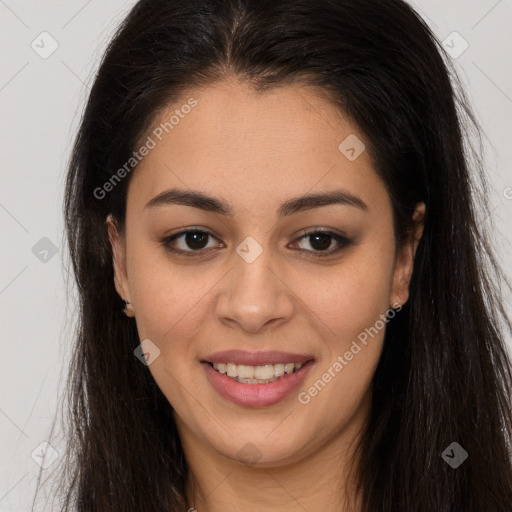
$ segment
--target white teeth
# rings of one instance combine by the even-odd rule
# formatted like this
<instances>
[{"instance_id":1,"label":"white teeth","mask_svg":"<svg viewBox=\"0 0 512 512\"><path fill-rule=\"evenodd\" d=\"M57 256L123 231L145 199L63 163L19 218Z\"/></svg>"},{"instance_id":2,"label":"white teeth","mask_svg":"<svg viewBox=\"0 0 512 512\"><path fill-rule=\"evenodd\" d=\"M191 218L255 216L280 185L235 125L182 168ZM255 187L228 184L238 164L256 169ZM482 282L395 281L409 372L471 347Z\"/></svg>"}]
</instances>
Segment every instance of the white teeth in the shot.
<instances>
[{"instance_id":1,"label":"white teeth","mask_svg":"<svg viewBox=\"0 0 512 512\"><path fill-rule=\"evenodd\" d=\"M289 374L293 373L294 369L294 363L289 363L284 365L284 371L288 374Z\"/></svg>"},{"instance_id":2,"label":"white teeth","mask_svg":"<svg viewBox=\"0 0 512 512\"><path fill-rule=\"evenodd\" d=\"M284 369L285 365L283 364L275 364L274 367L274 376L281 376L285 374Z\"/></svg>"},{"instance_id":3,"label":"white teeth","mask_svg":"<svg viewBox=\"0 0 512 512\"><path fill-rule=\"evenodd\" d=\"M243 365L238 365L238 377L241 379L251 379L255 378L255 367L251 366ZM261 378L263 377L256 376L256 378Z\"/></svg>"},{"instance_id":4,"label":"white teeth","mask_svg":"<svg viewBox=\"0 0 512 512\"><path fill-rule=\"evenodd\" d=\"M255 379L243 379L239 377L235 379L240 383L253 384L264 384L276 381L278 377L270 379L261 380Z\"/></svg>"},{"instance_id":5,"label":"white teeth","mask_svg":"<svg viewBox=\"0 0 512 512\"><path fill-rule=\"evenodd\" d=\"M274 365L266 365L262 366L256 366L254 372L254 377L255 379L264 380L273 378L275 376L274 369Z\"/></svg>"},{"instance_id":6,"label":"white teeth","mask_svg":"<svg viewBox=\"0 0 512 512\"><path fill-rule=\"evenodd\" d=\"M272 382L286 374L291 374L300 369L306 363L269 364L257 366L243 365L238 365L234 363L213 363L213 368L222 374L226 374L237 381L251 384Z\"/></svg>"},{"instance_id":7,"label":"white teeth","mask_svg":"<svg viewBox=\"0 0 512 512\"><path fill-rule=\"evenodd\" d=\"M231 363L227 363L227 375L230 377L237 377L238 375L238 365Z\"/></svg>"}]
</instances>

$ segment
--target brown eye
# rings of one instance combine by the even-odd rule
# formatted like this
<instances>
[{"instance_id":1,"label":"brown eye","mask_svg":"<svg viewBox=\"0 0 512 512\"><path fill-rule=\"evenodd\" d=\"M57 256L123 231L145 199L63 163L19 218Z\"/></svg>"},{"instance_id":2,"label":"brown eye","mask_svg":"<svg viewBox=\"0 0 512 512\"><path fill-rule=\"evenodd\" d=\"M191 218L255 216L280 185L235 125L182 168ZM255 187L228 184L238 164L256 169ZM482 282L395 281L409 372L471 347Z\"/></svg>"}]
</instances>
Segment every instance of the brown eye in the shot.
<instances>
[{"instance_id":1,"label":"brown eye","mask_svg":"<svg viewBox=\"0 0 512 512\"><path fill-rule=\"evenodd\" d=\"M206 245L208 241L209 234L202 232L189 232L184 235L184 243L192 249L203 249Z\"/></svg>"},{"instance_id":2,"label":"brown eye","mask_svg":"<svg viewBox=\"0 0 512 512\"><path fill-rule=\"evenodd\" d=\"M327 231L316 231L307 233L300 237L298 241L309 239L309 244L312 249L300 249L305 252L316 253L321 257L323 252L327 255L335 253L350 245L351 241L347 238L341 235ZM333 240L336 244L334 249L332 249Z\"/></svg>"},{"instance_id":3,"label":"brown eye","mask_svg":"<svg viewBox=\"0 0 512 512\"><path fill-rule=\"evenodd\" d=\"M165 248L167 250L171 252L184 253L192 253L196 252L198 253L204 251L207 247L209 238L215 238L212 234L206 231L198 230L187 230L173 235L162 240L162 244Z\"/></svg>"}]
</instances>

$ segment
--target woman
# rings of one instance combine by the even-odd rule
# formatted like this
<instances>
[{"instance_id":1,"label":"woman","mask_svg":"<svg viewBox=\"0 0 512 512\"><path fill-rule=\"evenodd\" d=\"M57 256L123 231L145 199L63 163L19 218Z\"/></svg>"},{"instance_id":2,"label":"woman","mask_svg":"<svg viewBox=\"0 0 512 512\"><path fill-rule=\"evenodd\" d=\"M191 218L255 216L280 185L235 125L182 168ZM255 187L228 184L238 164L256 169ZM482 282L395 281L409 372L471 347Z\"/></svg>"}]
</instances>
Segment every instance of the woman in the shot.
<instances>
[{"instance_id":1,"label":"woman","mask_svg":"<svg viewBox=\"0 0 512 512\"><path fill-rule=\"evenodd\" d=\"M65 207L67 235L80 298L80 320L69 385L71 418L62 511L200 511L240 510L397 512L424 511L512 511L512 374L502 332L509 324L496 283L504 279L478 221L479 207L487 208L469 168L463 121L475 122L462 91L453 88L441 45L418 15L404 1L286 0L143 0L134 6L109 46L92 89L73 152L67 182Z\"/></svg>"}]
</instances>

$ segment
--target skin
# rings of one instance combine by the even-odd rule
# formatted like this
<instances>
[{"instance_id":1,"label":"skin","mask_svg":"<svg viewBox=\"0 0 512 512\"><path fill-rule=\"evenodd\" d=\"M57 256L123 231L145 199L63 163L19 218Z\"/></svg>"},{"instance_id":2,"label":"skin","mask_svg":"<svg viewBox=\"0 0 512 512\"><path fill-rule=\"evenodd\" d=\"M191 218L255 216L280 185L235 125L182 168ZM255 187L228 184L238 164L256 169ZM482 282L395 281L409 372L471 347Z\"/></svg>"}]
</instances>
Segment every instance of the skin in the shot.
<instances>
[{"instance_id":1,"label":"skin","mask_svg":"<svg viewBox=\"0 0 512 512\"><path fill-rule=\"evenodd\" d=\"M422 232L424 205L419 204L413 217L415 228L409 241L400 251L395 248L390 197L374 170L367 151L352 162L337 148L350 133L365 141L365 136L314 89L299 85L287 85L262 94L231 78L208 88L188 92L199 104L141 161L129 184L125 235L120 234L109 216L108 227L114 255L115 287L120 296L132 303L126 314L134 317L141 340L151 339L161 354L147 367L173 408L191 474L187 489L188 503L200 512L247 510L291 511L360 510L360 502L346 479L351 451L369 413L371 404L370 384L381 353L385 328L380 330L308 404L299 403L298 394L309 389L349 349L353 341L392 307L406 303L416 248ZM283 401L268 407L243 407L227 401L210 386L199 360L214 352L236 348L255 351L278 350L313 355L315 362L302 385ZM171 187L197 190L229 202L234 212L233 218L179 204L143 209L149 200ZM356 195L369 207L365 210L341 203L307 210L279 220L276 212L283 201L312 192L324 192L342 188ZM193 256L168 253L160 240L193 227L212 232L213 237L202 240L203 256L195 256L183 236L173 244ZM344 233L354 242L329 256L321 256L339 245L335 239L319 242L303 235L303 231L325 230ZM248 264L235 250L250 235L264 250L256 260ZM248 443L254 444L252 463L244 463L240 450ZM152 126L168 119L182 103L170 105ZM344 497L354 500L349 508L339 502ZM300 249L314 255L310 259Z\"/></svg>"}]
</instances>

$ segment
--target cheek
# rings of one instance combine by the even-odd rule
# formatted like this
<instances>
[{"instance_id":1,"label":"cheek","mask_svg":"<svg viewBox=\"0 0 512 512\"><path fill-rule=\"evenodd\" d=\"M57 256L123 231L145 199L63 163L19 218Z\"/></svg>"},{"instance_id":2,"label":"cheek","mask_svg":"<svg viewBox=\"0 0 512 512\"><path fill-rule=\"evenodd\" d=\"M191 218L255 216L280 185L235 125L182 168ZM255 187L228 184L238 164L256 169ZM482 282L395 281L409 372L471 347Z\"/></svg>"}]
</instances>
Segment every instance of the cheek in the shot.
<instances>
[{"instance_id":1,"label":"cheek","mask_svg":"<svg viewBox=\"0 0 512 512\"><path fill-rule=\"evenodd\" d=\"M181 415L188 418L190 425L195 421L192 413L197 407L196 392L187 391L196 389L197 367L197 348L192 341L200 336L204 320L205 295L215 282L209 283L206 275L199 283L192 266L178 269L170 264L165 255L155 255L155 249L148 251L135 249L131 263L132 274L130 278L136 306L135 318L140 339L149 339L159 348L159 355L148 368L158 386L174 409Z\"/></svg>"},{"instance_id":2,"label":"cheek","mask_svg":"<svg viewBox=\"0 0 512 512\"><path fill-rule=\"evenodd\" d=\"M383 258L377 265L374 259L365 260L360 258L357 264L349 265L336 272L323 292L319 292L312 296L309 305L314 314L309 317L318 317L317 328L324 332L322 354L313 378L300 390L299 401L310 414L322 419L319 424L331 423L335 425L344 424L354 417L368 391L382 351L384 337L387 325L386 314L388 310L391 290L391 270L392 262Z\"/></svg>"},{"instance_id":3,"label":"cheek","mask_svg":"<svg viewBox=\"0 0 512 512\"><path fill-rule=\"evenodd\" d=\"M341 350L352 342L362 332L374 325L390 306L390 299L392 291L393 265L393 255L391 251L381 252L379 257L375 257L375 252L363 250L354 253L345 262L324 275L324 279L318 279L318 275L303 279L300 294L307 305L323 323L327 336L333 340L332 349Z\"/></svg>"},{"instance_id":4,"label":"cheek","mask_svg":"<svg viewBox=\"0 0 512 512\"><path fill-rule=\"evenodd\" d=\"M173 350L180 350L180 344L189 345L184 342L194 336L195 332L199 330L202 324L200 317L204 298L208 291L214 284L214 280L210 283L207 275L202 272L200 282L193 265L178 268L172 265L164 251L160 248L153 247L150 249L133 247L131 260L129 264L130 284L136 310L136 321L140 337L155 340L162 350L172 341Z\"/></svg>"},{"instance_id":5,"label":"cheek","mask_svg":"<svg viewBox=\"0 0 512 512\"><path fill-rule=\"evenodd\" d=\"M333 423L350 419L360 405L369 388L382 351L384 336L387 325L386 316L389 306L392 285L394 253L388 247L383 245L377 250L362 250L332 274L328 287L313 296L315 312L329 328L329 332L325 339L328 346L328 353L318 366L314 381L303 391L302 400L320 417L332 418Z\"/></svg>"}]
</instances>

